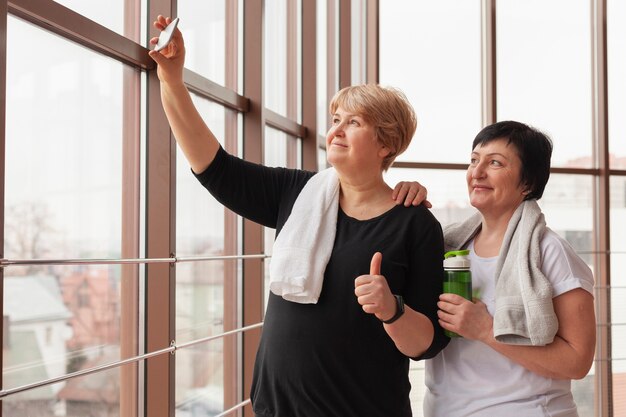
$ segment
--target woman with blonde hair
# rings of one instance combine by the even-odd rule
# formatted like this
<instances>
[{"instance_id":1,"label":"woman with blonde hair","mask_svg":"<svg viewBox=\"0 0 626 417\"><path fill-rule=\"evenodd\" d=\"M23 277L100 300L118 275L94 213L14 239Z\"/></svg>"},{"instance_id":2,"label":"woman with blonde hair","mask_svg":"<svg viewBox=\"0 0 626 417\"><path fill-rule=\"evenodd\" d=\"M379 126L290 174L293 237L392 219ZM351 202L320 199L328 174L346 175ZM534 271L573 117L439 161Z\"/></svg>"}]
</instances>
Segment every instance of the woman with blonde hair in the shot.
<instances>
[{"instance_id":1,"label":"woman with blonde hair","mask_svg":"<svg viewBox=\"0 0 626 417\"><path fill-rule=\"evenodd\" d=\"M408 377L409 359L418 360L435 356L448 341L437 321L436 305L442 282L441 258L443 244L441 226L426 208L397 206L391 196L391 189L383 180L383 172L409 144L416 128L416 116L404 95L397 90L374 85L347 87L336 94L330 106L332 125L326 137L327 159L332 167L319 173L281 168L270 168L244 161L226 152L200 117L182 80L185 49L181 32L177 29L168 48L149 54L157 62L163 106L175 137L198 179L217 200L242 216L276 230L277 235L270 266L270 292L250 395L255 416L262 417L407 417L412 415L409 397L410 385ZM159 16L154 26L161 30L172 20Z\"/></svg>"}]
</instances>

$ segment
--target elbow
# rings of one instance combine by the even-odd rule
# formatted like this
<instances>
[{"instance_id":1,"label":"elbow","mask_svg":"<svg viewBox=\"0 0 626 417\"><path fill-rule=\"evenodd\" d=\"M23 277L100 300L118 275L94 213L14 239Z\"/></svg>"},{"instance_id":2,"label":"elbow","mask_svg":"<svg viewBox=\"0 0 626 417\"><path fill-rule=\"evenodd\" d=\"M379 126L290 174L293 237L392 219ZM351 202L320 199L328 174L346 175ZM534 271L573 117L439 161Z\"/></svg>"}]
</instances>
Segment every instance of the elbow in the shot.
<instances>
[{"instance_id":1,"label":"elbow","mask_svg":"<svg viewBox=\"0 0 626 417\"><path fill-rule=\"evenodd\" d=\"M590 359L592 360L589 360L582 364L576 367L572 370L572 374L570 379L575 380L580 380L585 378L588 374L590 369L593 362L593 358Z\"/></svg>"},{"instance_id":2,"label":"elbow","mask_svg":"<svg viewBox=\"0 0 626 417\"><path fill-rule=\"evenodd\" d=\"M583 372L581 371L574 372L565 379L574 380L581 380L585 378L588 374L589 369L587 369L587 370Z\"/></svg>"},{"instance_id":3,"label":"elbow","mask_svg":"<svg viewBox=\"0 0 626 417\"><path fill-rule=\"evenodd\" d=\"M585 378L588 374L590 370L593 363L594 356L592 351L590 355L577 361L576 365L571 368L568 373L565 377L572 380L580 380Z\"/></svg>"}]
</instances>

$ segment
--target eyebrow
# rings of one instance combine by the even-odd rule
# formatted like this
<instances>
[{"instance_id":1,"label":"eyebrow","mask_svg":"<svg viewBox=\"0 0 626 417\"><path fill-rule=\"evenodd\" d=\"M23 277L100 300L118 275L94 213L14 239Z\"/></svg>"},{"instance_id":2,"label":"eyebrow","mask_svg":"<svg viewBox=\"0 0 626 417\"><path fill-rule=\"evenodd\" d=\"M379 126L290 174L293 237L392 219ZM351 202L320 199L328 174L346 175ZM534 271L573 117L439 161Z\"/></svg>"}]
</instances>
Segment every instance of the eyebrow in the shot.
<instances>
[{"instance_id":1,"label":"eyebrow","mask_svg":"<svg viewBox=\"0 0 626 417\"><path fill-rule=\"evenodd\" d=\"M492 156L496 155L508 160L508 157L507 157L503 154L496 152L492 152L484 155L485 156ZM473 151L472 151L471 155L481 155L479 152Z\"/></svg>"},{"instance_id":2,"label":"eyebrow","mask_svg":"<svg viewBox=\"0 0 626 417\"><path fill-rule=\"evenodd\" d=\"M364 117L360 115L355 113L347 113L342 116L344 117L357 117L362 118ZM342 115L338 113L336 113L332 114L333 117L338 116L336 117L341 117Z\"/></svg>"}]
</instances>

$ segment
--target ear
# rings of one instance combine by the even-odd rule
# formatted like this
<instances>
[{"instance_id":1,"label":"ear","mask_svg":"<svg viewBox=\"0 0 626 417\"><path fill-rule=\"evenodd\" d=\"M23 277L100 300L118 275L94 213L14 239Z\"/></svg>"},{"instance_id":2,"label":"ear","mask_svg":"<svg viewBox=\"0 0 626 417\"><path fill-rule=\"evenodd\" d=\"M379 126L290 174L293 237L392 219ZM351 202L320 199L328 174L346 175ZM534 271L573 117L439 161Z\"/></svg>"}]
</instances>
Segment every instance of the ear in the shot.
<instances>
[{"instance_id":1,"label":"ear","mask_svg":"<svg viewBox=\"0 0 626 417\"><path fill-rule=\"evenodd\" d=\"M378 152L379 157L382 159L383 159L390 155L391 154L391 150L385 146L383 145L382 145Z\"/></svg>"}]
</instances>

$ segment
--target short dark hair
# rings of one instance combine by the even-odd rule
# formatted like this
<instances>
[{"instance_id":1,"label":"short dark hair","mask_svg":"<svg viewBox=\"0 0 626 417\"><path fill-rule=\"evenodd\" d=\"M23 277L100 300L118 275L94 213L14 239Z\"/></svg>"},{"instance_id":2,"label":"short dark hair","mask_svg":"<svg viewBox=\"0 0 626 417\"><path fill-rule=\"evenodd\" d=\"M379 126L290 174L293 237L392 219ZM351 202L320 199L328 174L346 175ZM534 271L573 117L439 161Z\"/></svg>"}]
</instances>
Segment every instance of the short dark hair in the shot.
<instances>
[{"instance_id":1,"label":"short dark hair","mask_svg":"<svg viewBox=\"0 0 626 417\"><path fill-rule=\"evenodd\" d=\"M479 145L484 145L494 140L505 139L514 146L521 161L521 174L520 183L526 187L529 192L526 196L525 200L541 198L550 175L550 162L553 146L551 139L545 134L537 129L516 121L502 121L484 127L477 135L472 144L472 151Z\"/></svg>"}]
</instances>

